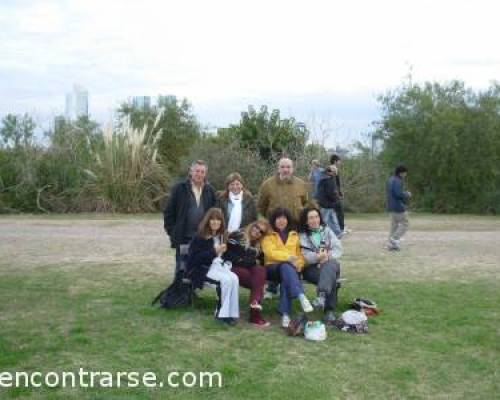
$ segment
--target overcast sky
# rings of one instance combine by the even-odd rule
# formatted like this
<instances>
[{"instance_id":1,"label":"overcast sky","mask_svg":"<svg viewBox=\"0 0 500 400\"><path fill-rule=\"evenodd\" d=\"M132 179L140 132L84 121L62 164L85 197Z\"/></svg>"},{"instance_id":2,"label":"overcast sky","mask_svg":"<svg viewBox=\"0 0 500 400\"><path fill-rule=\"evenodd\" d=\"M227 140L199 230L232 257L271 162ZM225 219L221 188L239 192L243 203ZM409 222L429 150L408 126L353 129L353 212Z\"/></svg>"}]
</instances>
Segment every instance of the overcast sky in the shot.
<instances>
[{"instance_id":1,"label":"overcast sky","mask_svg":"<svg viewBox=\"0 0 500 400\"><path fill-rule=\"evenodd\" d=\"M76 83L88 89L90 114L103 123L120 102L131 96L169 94L189 98L202 125L215 127L237 122L241 111L249 104L279 108L284 116L292 115L310 125L317 139L320 131L328 131L327 145L346 144L371 131L370 122L380 116L376 96L401 84L411 69L414 81L434 80L443 82L458 78L474 89L486 88L493 80L500 80L498 1L383 1L325 1L229 0L129 1L84 0L78 1L46 0L40 1L0 0L0 114L30 112L43 124L64 111L65 94Z\"/></svg>"}]
</instances>

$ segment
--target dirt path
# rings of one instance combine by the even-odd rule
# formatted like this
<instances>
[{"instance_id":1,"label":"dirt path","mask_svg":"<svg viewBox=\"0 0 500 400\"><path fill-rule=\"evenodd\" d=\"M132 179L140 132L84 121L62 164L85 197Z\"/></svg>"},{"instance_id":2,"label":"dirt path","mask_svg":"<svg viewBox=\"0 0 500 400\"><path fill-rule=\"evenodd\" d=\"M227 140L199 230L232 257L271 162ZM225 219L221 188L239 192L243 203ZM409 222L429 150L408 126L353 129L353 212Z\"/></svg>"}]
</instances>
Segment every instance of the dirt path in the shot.
<instances>
[{"instance_id":1,"label":"dirt path","mask_svg":"<svg viewBox=\"0 0 500 400\"><path fill-rule=\"evenodd\" d=\"M132 270L137 266L139 270L164 276L173 262L168 240L164 232L161 219L129 217L94 217L90 219L83 217L30 217L0 217L0 268L21 268L25 269L47 267L73 268L83 265L122 265ZM410 230L403 244L403 251L395 254L382 250L388 226L388 220L384 215L383 216L355 217L348 221L353 233L343 240L344 248L343 264L349 269L350 275L355 277L357 273L365 273L368 268L374 268L388 279L447 279L452 275L457 279L464 275L490 276L495 279L499 279L500 263L500 219L483 217L458 217L412 216Z\"/></svg>"}]
</instances>

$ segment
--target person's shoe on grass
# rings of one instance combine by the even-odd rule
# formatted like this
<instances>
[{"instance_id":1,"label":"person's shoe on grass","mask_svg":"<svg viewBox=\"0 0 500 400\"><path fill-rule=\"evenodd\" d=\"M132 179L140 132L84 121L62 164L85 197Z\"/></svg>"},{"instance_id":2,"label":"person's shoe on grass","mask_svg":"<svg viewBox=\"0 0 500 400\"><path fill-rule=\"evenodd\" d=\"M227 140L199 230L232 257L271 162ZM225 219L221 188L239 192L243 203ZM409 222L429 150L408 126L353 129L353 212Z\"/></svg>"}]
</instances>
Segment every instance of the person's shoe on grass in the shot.
<instances>
[{"instance_id":1,"label":"person's shoe on grass","mask_svg":"<svg viewBox=\"0 0 500 400\"><path fill-rule=\"evenodd\" d=\"M281 320L281 326L286 329L289 326L290 322L290 318L288 314L283 314Z\"/></svg>"},{"instance_id":2,"label":"person's shoe on grass","mask_svg":"<svg viewBox=\"0 0 500 400\"><path fill-rule=\"evenodd\" d=\"M309 313L313 311L313 308L310 302L307 298L304 293L301 293L299 296L299 300L302 308L305 313Z\"/></svg>"}]
</instances>

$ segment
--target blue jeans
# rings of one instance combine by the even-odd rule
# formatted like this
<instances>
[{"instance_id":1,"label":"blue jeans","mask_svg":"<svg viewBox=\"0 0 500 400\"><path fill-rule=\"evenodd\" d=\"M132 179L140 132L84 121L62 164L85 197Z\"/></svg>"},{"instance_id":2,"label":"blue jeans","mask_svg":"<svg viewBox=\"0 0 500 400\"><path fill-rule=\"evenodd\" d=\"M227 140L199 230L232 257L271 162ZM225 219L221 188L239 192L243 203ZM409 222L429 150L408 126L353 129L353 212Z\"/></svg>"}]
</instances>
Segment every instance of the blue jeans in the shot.
<instances>
[{"instance_id":1,"label":"blue jeans","mask_svg":"<svg viewBox=\"0 0 500 400\"><path fill-rule=\"evenodd\" d=\"M337 237L342 233L337 216L337 215L334 209L330 208L321 208L320 210L324 222L330 227Z\"/></svg>"},{"instance_id":2,"label":"blue jeans","mask_svg":"<svg viewBox=\"0 0 500 400\"><path fill-rule=\"evenodd\" d=\"M280 314L290 314L292 306L292 299L297 298L300 294L304 293L304 290L298 274L294 266L287 262L266 266L267 275L267 279L271 281L280 283L280 296L278 310Z\"/></svg>"}]
</instances>

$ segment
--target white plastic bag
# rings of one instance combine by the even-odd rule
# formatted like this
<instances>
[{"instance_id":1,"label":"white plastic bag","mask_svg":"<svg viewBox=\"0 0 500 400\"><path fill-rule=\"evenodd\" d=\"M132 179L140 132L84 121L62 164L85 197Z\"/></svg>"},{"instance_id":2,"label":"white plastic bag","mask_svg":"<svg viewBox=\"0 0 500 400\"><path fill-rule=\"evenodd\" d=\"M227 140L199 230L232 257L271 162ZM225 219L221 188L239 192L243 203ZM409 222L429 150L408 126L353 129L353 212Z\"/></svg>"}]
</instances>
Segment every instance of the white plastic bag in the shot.
<instances>
[{"instance_id":1,"label":"white plastic bag","mask_svg":"<svg viewBox=\"0 0 500 400\"><path fill-rule=\"evenodd\" d=\"M325 325L320 321L310 321L306 323L304 330L304 335L306 340L315 341L322 341L326 339L327 335Z\"/></svg>"}]
</instances>

